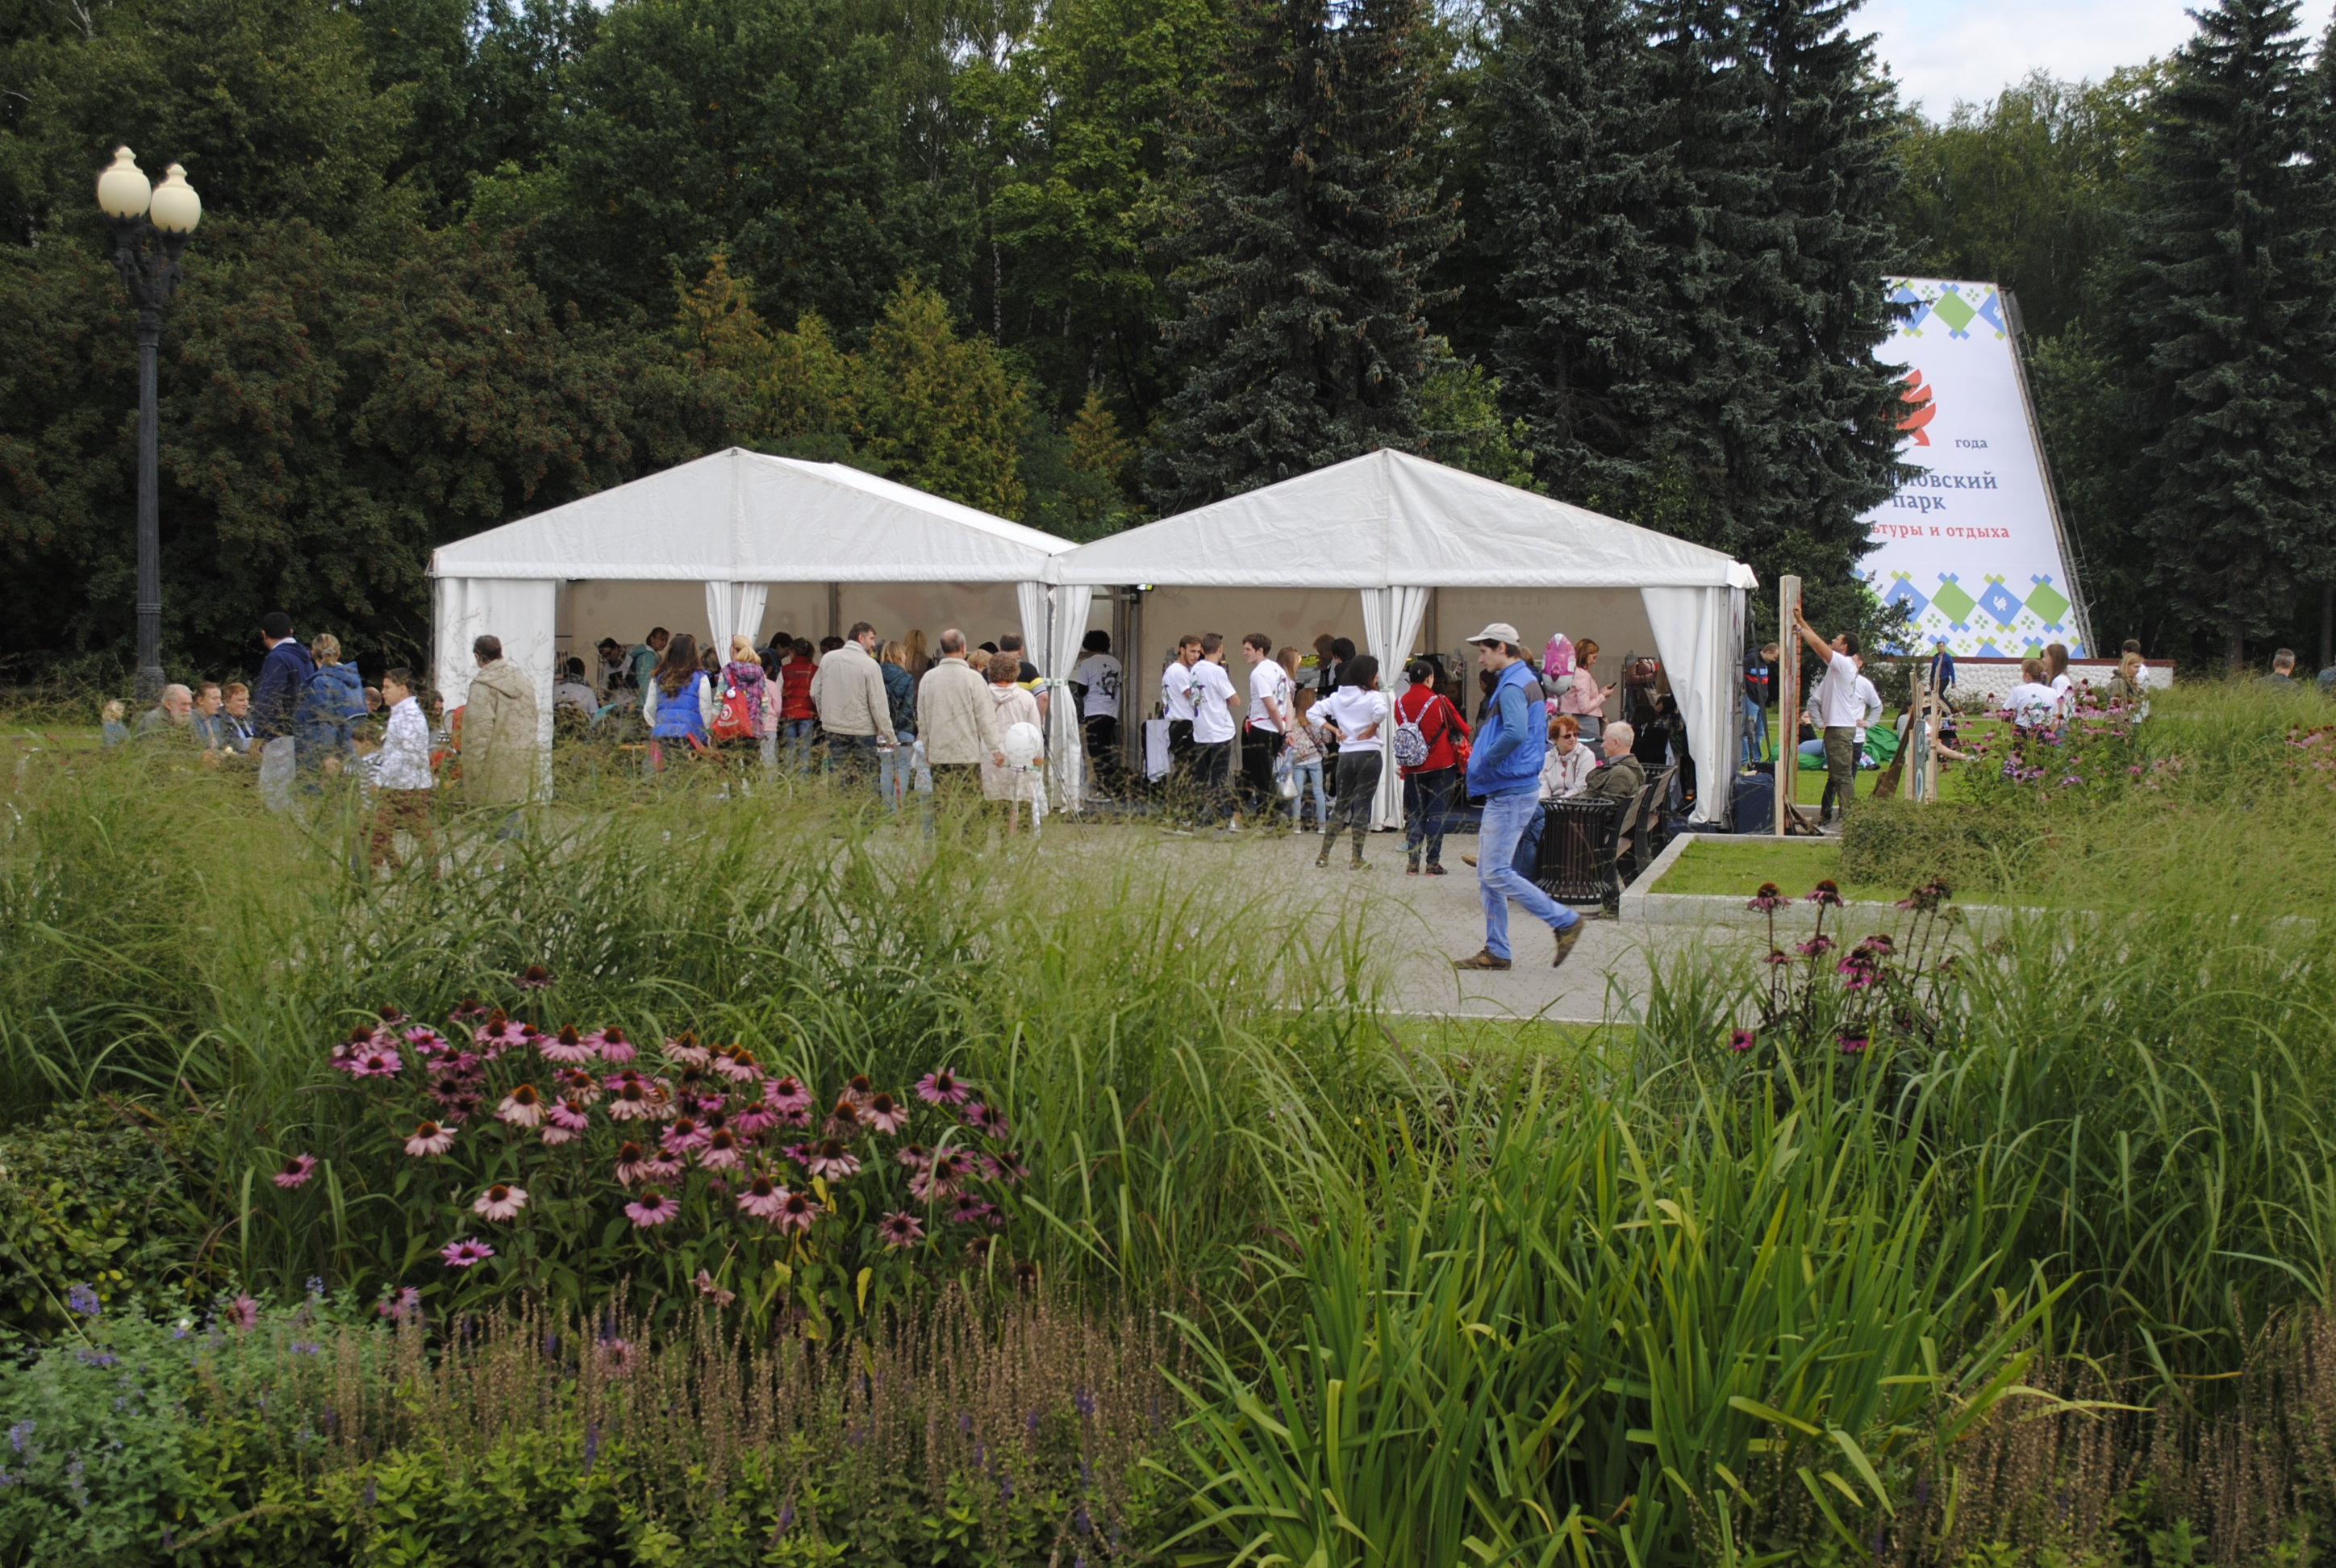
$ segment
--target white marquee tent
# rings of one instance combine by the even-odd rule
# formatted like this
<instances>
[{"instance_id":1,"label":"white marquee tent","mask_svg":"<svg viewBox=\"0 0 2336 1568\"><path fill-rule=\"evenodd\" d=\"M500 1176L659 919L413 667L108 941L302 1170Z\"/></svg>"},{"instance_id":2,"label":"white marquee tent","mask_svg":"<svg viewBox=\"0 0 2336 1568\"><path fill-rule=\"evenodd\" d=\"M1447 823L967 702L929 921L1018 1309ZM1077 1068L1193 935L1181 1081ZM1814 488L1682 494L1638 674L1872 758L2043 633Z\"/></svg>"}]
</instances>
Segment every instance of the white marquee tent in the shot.
<instances>
[{"instance_id":1,"label":"white marquee tent","mask_svg":"<svg viewBox=\"0 0 2336 1568\"><path fill-rule=\"evenodd\" d=\"M1068 673L1086 627L1087 589L1049 589L1046 564L1072 545L1057 537L838 464L778 458L731 448L446 545L433 553L429 571L435 580L434 677L450 709L462 703L475 666L469 648L476 635L492 632L536 682L549 747L555 657L589 653L604 632L630 646L657 619L681 629L707 628L716 648L742 630L760 642L780 628L815 638L866 618L889 638L914 627L964 626L976 639L999 621L1017 622L1041 669ZM1060 777L1076 787L1076 721L1067 701L1053 704L1049 752Z\"/></svg>"},{"instance_id":2,"label":"white marquee tent","mask_svg":"<svg viewBox=\"0 0 2336 1568\"><path fill-rule=\"evenodd\" d=\"M1149 701L1150 680L1183 631L1222 630L1230 640L1257 628L1307 646L1317 630L1336 630L1359 595L1361 644L1390 670L1389 690L1399 688L1401 662L1418 649L1450 649L1489 621L1513 622L1534 654L1552 631L1601 643L1601 677L1611 682L1630 652L1653 650L1662 662L1688 726L1689 745L1705 780L1696 816L1708 821L1722 813L1737 750L1744 595L1757 581L1750 569L1722 553L1414 456L1385 449L1074 549L1049 562L1049 580L1070 586L1144 585L1142 630L1126 649L1130 691ZM1379 825L1401 822L1400 788L1390 768L1381 783ZM1154 625L1172 613L1191 624Z\"/></svg>"}]
</instances>

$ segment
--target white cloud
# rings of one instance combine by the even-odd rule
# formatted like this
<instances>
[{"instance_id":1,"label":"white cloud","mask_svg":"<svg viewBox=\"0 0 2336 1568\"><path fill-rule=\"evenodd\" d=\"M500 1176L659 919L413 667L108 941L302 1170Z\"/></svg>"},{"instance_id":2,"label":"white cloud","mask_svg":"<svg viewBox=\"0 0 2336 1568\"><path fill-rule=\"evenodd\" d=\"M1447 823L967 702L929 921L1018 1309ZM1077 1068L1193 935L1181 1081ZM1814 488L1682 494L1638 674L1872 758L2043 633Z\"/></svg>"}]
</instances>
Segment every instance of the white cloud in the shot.
<instances>
[{"instance_id":1,"label":"white cloud","mask_svg":"<svg viewBox=\"0 0 2336 1568\"><path fill-rule=\"evenodd\" d=\"M1869 0L1854 24L1878 34L1876 51L1900 84L1903 98L1934 118L1943 118L1958 98L1982 103L2038 68L2065 80L2100 79L2116 68L2171 53L2194 32L2182 0Z\"/></svg>"}]
</instances>

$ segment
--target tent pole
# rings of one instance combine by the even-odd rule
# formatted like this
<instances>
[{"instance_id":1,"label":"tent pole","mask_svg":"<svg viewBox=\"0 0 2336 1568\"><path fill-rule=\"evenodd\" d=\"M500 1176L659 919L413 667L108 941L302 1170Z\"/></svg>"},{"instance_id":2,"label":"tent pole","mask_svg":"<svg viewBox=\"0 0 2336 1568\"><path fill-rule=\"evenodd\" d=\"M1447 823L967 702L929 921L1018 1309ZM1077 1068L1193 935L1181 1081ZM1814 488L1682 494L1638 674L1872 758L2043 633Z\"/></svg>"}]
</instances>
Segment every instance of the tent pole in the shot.
<instances>
[{"instance_id":1,"label":"tent pole","mask_svg":"<svg viewBox=\"0 0 2336 1568\"><path fill-rule=\"evenodd\" d=\"M841 615L841 583L830 581L827 585L827 613L828 629L826 636L839 638L842 635Z\"/></svg>"},{"instance_id":2,"label":"tent pole","mask_svg":"<svg viewBox=\"0 0 2336 1568\"><path fill-rule=\"evenodd\" d=\"M1800 607L1802 581L1798 576L1787 575L1781 578L1779 592L1779 654L1776 671L1779 716L1778 754L1775 777L1773 832L1782 838L1794 818L1793 803L1796 791L1798 746L1797 731L1800 706L1801 646L1795 629Z\"/></svg>"}]
</instances>

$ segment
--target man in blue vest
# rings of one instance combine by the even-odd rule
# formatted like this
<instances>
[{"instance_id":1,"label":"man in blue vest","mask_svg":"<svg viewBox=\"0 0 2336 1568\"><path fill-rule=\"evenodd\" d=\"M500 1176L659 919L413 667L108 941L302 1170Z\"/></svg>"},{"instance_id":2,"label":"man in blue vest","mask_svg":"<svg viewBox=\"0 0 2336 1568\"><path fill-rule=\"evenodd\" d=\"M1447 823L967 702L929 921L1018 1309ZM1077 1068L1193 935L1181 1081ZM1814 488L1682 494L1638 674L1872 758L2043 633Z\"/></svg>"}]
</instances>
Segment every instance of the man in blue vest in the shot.
<instances>
[{"instance_id":1,"label":"man in blue vest","mask_svg":"<svg viewBox=\"0 0 2336 1568\"><path fill-rule=\"evenodd\" d=\"M1563 963L1581 937L1581 918L1516 872L1512 863L1527 824L1540 809L1539 788L1547 740L1547 697L1526 658L1515 627L1494 622L1468 640L1479 648L1481 666L1496 679L1490 707L1479 729L1467 768L1468 794L1484 796L1477 869L1486 922L1485 944L1480 953L1454 963L1462 970L1506 970L1512 967L1508 903L1513 899L1556 932L1552 968Z\"/></svg>"}]
</instances>

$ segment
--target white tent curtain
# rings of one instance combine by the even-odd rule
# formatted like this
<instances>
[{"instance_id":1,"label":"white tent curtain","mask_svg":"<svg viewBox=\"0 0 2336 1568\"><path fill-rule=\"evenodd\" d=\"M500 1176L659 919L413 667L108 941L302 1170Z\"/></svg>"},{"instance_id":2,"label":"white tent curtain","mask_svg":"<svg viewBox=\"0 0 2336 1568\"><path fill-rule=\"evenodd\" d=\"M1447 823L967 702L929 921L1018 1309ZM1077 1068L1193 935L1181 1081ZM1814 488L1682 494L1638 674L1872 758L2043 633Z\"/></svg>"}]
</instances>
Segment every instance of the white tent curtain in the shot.
<instances>
[{"instance_id":1,"label":"white tent curtain","mask_svg":"<svg viewBox=\"0 0 2336 1568\"><path fill-rule=\"evenodd\" d=\"M1697 765L1698 796L1692 816L1697 823L1711 823L1722 817L1735 769L1742 685L1737 671L1742 590L1718 588L1647 588L1640 590L1645 610L1686 725L1689 749Z\"/></svg>"},{"instance_id":2,"label":"white tent curtain","mask_svg":"<svg viewBox=\"0 0 2336 1568\"><path fill-rule=\"evenodd\" d=\"M737 582L709 580L705 585L706 609L713 645L721 659L728 661L731 637L743 633L751 639L758 633L767 600L768 584L761 582Z\"/></svg>"},{"instance_id":3,"label":"white tent curtain","mask_svg":"<svg viewBox=\"0 0 2336 1568\"><path fill-rule=\"evenodd\" d=\"M1053 810L1079 811L1084 798L1082 733L1069 677L1080 660L1094 589L1086 586L1064 586L1050 589L1051 634L1044 643L1032 646L1044 650L1040 667L1051 684L1048 719L1049 795Z\"/></svg>"},{"instance_id":4,"label":"white tent curtain","mask_svg":"<svg viewBox=\"0 0 2336 1568\"><path fill-rule=\"evenodd\" d=\"M1392 705L1407 685L1400 668L1409 655L1424 624L1430 589L1415 586L1361 590L1367 650L1379 659L1381 686ZM1399 828L1405 824L1402 784L1393 760L1391 719L1384 733L1383 762L1372 823L1378 829Z\"/></svg>"},{"instance_id":5,"label":"white tent curtain","mask_svg":"<svg viewBox=\"0 0 2336 1568\"><path fill-rule=\"evenodd\" d=\"M504 657L530 676L535 685L539 706L539 738L542 747L540 791L549 795L550 744L552 731L557 584L551 579L441 578L436 580L433 677L449 712L464 706L472 676L478 667L472 646L478 635L493 635L501 641Z\"/></svg>"}]
</instances>

